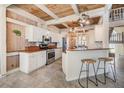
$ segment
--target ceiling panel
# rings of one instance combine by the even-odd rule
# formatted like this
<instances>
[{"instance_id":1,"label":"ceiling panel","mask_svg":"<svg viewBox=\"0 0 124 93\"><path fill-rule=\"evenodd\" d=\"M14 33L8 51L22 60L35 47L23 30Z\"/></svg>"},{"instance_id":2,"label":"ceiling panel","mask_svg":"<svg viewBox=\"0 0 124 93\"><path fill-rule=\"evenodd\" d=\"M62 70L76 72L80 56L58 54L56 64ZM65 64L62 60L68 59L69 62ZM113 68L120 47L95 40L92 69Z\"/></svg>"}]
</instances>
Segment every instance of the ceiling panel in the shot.
<instances>
[{"instance_id":1,"label":"ceiling panel","mask_svg":"<svg viewBox=\"0 0 124 93\"><path fill-rule=\"evenodd\" d=\"M53 25L60 29L65 29L66 27L64 25L60 24L55 24L57 25Z\"/></svg>"},{"instance_id":2,"label":"ceiling panel","mask_svg":"<svg viewBox=\"0 0 124 93\"><path fill-rule=\"evenodd\" d=\"M90 24L93 25L98 24L99 20L100 20L100 16L96 17L90 18Z\"/></svg>"},{"instance_id":3,"label":"ceiling panel","mask_svg":"<svg viewBox=\"0 0 124 93\"><path fill-rule=\"evenodd\" d=\"M14 5L16 6L34 15L46 21L49 20L53 19L53 18L43 11L34 5L32 4L18 4Z\"/></svg>"},{"instance_id":4,"label":"ceiling panel","mask_svg":"<svg viewBox=\"0 0 124 93\"><path fill-rule=\"evenodd\" d=\"M59 17L63 17L74 14L74 12L70 4L49 4L45 5L47 6L49 10L50 10L54 13Z\"/></svg>"},{"instance_id":5,"label":"ceiling panel","mask_svg":"<svg viewBox=\"0 0 124 93\"><path fill-rule=\"evenodd\" d=\"M66 24L70 27L79 27L80 25L77 21L73 21L71 22L66 22Z\"/></svg>"},{"instance_id":6,"label":"ceiling panel","mask_svg":"<svg viewBox=\"0 0 124 93\"><path fill-rule=\"evenodd\" d=\"M77 5L80 13L81 12L82 12L91 10L103 7L106 5L104 4L79 4Z\"/></svg>"}]
</instances>

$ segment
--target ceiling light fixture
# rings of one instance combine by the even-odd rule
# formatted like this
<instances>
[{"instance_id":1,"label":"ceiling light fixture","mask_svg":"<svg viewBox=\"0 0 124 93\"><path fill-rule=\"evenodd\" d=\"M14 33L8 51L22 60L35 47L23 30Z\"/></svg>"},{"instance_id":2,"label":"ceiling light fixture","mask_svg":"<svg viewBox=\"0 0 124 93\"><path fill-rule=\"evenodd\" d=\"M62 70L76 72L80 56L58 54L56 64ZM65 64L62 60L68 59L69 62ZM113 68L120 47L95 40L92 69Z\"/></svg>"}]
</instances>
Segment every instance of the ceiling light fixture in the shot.
<instances>
[{"instance_id":1,"label":"ceiling light fixture","mask_svg":"<svg viewBox=\"0 0 124 93\"><path fill-rule=\"evenodd\" d=\"M90 16L83 13L81 13L79 18L78 21L81 27L83 27L90 24L90 19L89 21L90 18L88 17Z\"/></svg>"}]
</instances>

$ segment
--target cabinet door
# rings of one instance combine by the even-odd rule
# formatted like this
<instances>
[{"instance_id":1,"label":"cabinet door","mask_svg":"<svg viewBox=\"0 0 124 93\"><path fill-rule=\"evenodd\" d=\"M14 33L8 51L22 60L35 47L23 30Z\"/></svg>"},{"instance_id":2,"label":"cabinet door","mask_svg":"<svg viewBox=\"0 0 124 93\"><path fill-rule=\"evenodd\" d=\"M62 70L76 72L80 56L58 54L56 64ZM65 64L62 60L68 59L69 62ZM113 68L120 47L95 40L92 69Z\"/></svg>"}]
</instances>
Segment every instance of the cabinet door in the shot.
<instances>
[{"instance_id":1,"label":"cabinet door","mask_svg":"<svg viewBox=\"0 0 124 93\"><path fill-rule=\"evenodd\" d=\"M41 39L42 36L41 35L40 28L32 26L30 26L26 28L26 35L25 36L27 40L28 38L28 41L32 42L36 42L41 41L42 37Z\"/></svg>"},{"instance_id":2,"label":"cabinet door","mask_svg":"<svg viewBox=\"0 0 124 93\"><path fill-rule=\"evenodd\" d=\"M7 56L7 71L9 71L19 67L19 56L17 55L13 55L15 56Z\"/></svg>"},{"instance_id":3,"label":"cabinet door","mask_svg":"<svg viewBox=\"0 0 124 93\"><path fill-rule=\"evenodd\" d=\"M38 61L37 57L37 53L34 53L30 55L29 60L29 66L30 72L36 69L37 69L37 65Z\"/></svg>"},{"instance_id":4,"label":"cabinet door","mask_svg":"<svg viewBox=\"0 0 124 93\"><path fill-rule=\"evenodd\" d=\"M62 50L60 49L55 49L55 59L57 59L61 57L62 55Z\"/></svg>"},{"instance_id":5,"label":"cabinet door","mask_svg":"<svg viewBox=\"0 0 124 93\"><path fill-rule=\"evenodd\" d=\"M42 65L42 53L41 52L37 54L37 68L40 68Z\"/></svg>"},{"instance_id":6,"label":"cabinet door","mask_svg":"<svg viewBox=\"0 0 124 93\"><path fill-rule=\"evenodd\" d=\"M40 29L38 33L38 41L42 42L42 38L44 34L42 30Z\"/></svg>"},{"instance_id":7,"label":"cabinet door","mask_svg":"<svg viewBox=\"0 0 124 93\"><path fill-rule=\"evenodd\" d=\"M30 57L29 55L29 68L28 66L29 71L27 72L30 72L34 70L35 68L35 58L32 54Z\"/></svg>"},{"instance_id":8,"label":"cabinet door","mask_svg":"<svg viewBox=\"0 0 124 93\"><path fill-rule=\"evenodd\" d=\"M55 59L58 59L59 57L59 53L58 49L55 49Z\"/></svg>"},{"instance_id":9,"label":"cabinet door","mask_svg":"<svg viewBox=\"0 0 124 93\"><path fill-rule=\"evenodd\" d=\"M44 66L46 63L46 51L42 51L42 62Z\"/></svg>"}]
</instances>

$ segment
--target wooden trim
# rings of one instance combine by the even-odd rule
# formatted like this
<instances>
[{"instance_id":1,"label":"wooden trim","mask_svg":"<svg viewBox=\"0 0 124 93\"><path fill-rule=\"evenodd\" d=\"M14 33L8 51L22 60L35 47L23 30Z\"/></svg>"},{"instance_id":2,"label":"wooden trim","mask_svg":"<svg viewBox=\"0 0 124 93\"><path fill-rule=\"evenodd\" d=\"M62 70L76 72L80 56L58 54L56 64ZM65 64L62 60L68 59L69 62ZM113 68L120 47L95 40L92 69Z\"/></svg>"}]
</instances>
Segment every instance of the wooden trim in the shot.
<instances>
[{"instance_id":1,"label":"wooden trim","mask_svg":"<svg viewBox=\"0 0 124 93\"><path fill-rule=\"evenodd\" d=\"M7 75L11 74L20 70L20 68L15 68L17 69L14 69L10 71L7 72Z\"/></svg>"},{"instance_id":2,"label":"wooden trim","mask_svg":"<svg viewBox=\"0 0 124 93\"><path fill-rule=\"evenodd\" d=\"M28 24L23 22L10 18L7 17L7 22L9 22L20 25L25 26L31 26ZM33 24L33 26L34 26L34 25Z\"/></svg>"}]
</instances>

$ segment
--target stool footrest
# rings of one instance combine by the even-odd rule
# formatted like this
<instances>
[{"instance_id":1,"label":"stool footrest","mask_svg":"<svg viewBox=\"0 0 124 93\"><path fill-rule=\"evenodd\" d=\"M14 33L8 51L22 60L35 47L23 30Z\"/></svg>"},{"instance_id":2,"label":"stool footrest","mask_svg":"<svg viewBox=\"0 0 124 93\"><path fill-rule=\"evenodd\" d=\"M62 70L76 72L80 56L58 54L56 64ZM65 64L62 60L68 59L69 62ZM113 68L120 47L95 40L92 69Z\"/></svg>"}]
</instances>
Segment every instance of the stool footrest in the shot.
<instances>
[{"instance_id":1,"label":"stool footrest","mask_svg":"<svg viewBox=\"0 0 124 93\"><path fill-rule=\"evenodd\" d=\"M83 70L80 72L85 72L89 70Z\"/></svg>"},{"instance_id":2,"label":"stool footrest","mask_svg":"<svg viewBox=\"0 0 124 93\"><path fill-rule=\"evenodd\" d=\"M103 68L97 68L100 69L105 69Z\"/></svg>"}]
</instances>

